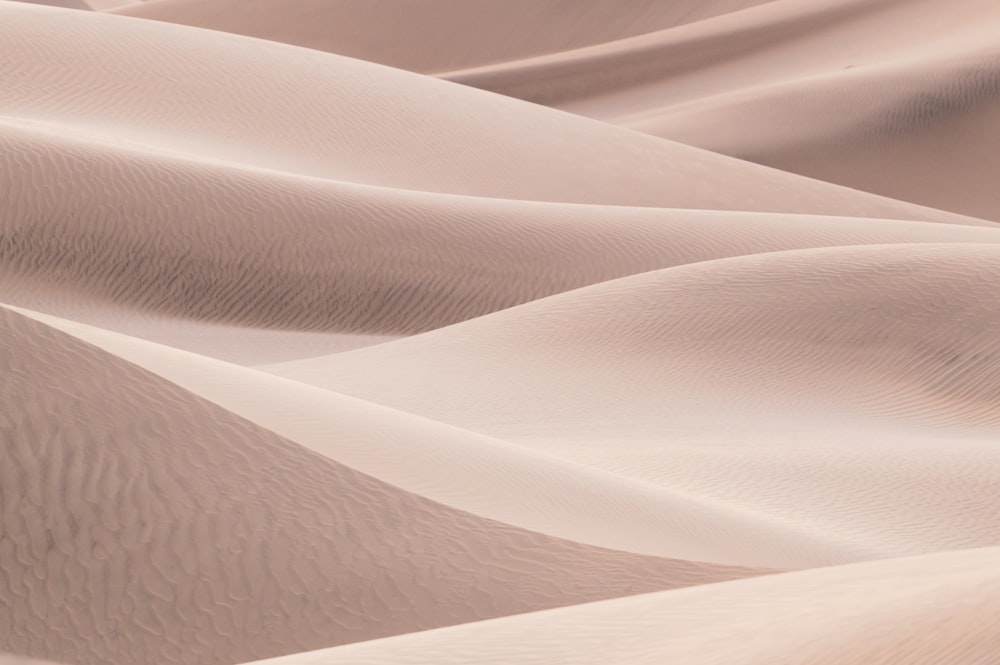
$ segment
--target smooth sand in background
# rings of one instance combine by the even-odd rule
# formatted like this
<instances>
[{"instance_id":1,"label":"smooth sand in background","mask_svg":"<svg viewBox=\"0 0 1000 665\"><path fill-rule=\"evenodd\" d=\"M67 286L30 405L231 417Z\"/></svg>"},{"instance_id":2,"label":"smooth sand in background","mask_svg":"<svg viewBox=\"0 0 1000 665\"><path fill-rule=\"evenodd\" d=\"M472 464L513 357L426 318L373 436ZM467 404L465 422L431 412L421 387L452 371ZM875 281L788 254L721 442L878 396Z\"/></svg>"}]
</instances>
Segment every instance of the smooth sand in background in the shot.
<instances>
[{"instance_id":1,"label":"smooth sand in background","mask_svg":"<svg viewBox=\"0 0 1000 665\"><path fill-rule=\"evenodd\" d=\"M73 9L0 1L0 55L7 67L0 102L0 651L72 665L155 663L473 663L992 665L1000 649L997 577L1000 409L1000 202L995 191L995 3L979 0L602 1L314 0L97 0Z\"/></svg>"},{"instance_id":2,"label":"smooth sand in background","mask_svg":"<svg viewBox=\"0 0 1000 665\"><path fill-rule=\"evenodd\" d=\"M832 182L991 219L1000 219L1000 195L993 174L998 166L998 62L994 52L1000 9L993 0L829 0L754 2L574 2L571 11L555 0L537 3L468 3L437 0L415 3L256 0L250 3L161 0L123 9L121 13L266 38L437 75L469 85L565 109L671 139Z\"/></svg>"}]
</instances>

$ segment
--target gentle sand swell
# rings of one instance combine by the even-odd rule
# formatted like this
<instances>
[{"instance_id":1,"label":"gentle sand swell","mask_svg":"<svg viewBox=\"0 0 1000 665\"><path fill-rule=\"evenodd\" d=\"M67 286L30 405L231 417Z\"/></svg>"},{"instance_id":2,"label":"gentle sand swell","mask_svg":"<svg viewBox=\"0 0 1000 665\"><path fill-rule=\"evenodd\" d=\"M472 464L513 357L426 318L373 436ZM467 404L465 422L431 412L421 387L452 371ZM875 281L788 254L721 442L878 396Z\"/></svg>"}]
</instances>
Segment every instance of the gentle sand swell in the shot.
<instances>
[{"instance_id":1,"label":"gentle sand swell","mask_svg":"<svg viewBox=\"0 0 1000 665\"><path fill-rule=\"evenodd\" d=\"M1000 447L1000 249L998 4L990 0L461 0L0 0L0 665L107 665L368 664L996 665L1000 651Z\"/></svg>"}]
</instances>

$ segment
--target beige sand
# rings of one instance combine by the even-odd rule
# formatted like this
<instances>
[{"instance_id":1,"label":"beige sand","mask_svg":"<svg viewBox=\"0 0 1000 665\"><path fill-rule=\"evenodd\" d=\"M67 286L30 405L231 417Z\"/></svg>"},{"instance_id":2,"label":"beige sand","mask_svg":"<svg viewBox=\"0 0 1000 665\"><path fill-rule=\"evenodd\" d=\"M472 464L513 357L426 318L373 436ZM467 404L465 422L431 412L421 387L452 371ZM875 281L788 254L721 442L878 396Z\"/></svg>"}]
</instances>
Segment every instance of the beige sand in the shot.
<instances>
[{"instance_id":1,"label":"beige sand","mask_svg":"<svg viewBox=\"0 0 1000 665\"><path fill-rule=\"evenodd\" d=\"M2 644L18 653L79 663L237 661L566 604L751 574L746 570L633 555L579 545L503 525L426 501L311 453L89 345L4 308L2 362L10 373L1 398L7 407L2 465L5 513L1 546L4 578Z\"/></svg>"},{"instance_id":2,"label":"beige sand","mask_svg":"<svg viewBox=\"0 0 1000 665\"><path fill-rule=\"evenodd\" d=\"M1000 26L1000 10L992 0L829 0L717 3L590 2L568 9L563 3L349 2L285 3L275 0L248 3L159 0L121 12L297 44L421 72L433 72L451 80L558 107L763 164L898 198L987 218L1000 219L1000 196L992 174L998 166L995 36Z\"/></svg>"},{"instance_id":3,"label":"beige sand","mask_svg":"<svg viewBox=\"0 0 1000 665\"><path fill-rule=\"evenodd\" d=\"M775 568L805 567L856 560L867 555L822 534L759 514L742 505L627 478L507 442L286 379L35 312L18 311L145 368L234 413L332 459L407 490L460 509L528 529L589 544L666 557Z\"/></svg>"},{"instance_id":4,"label":"beige sand","mask_svg":"<svg viewBox=\"0 0 1000 665\"><path fill-rule=\"evenodd\" d=\"M394 0L299 0L293 4L283 0L154 0L116 13L236 33L321 50L424 73L440 72L583 47L688 23L762 3L767 0L628 0L612 2L605 0L437 0L404 3Z\"/></svg>"},{"instance_id":5,"label":"beige sand","mask_svg":"<svg viewBox=\"0 0 1000 665\"><path fill-rule=\"evenodd\" d=\"M995 36L1000 26L1000 6L988 0L962 0L946 3L929 0L822 0L805 3L783 0L697 23L573 50L446 75L453 80L560 107L672 139L787 170L897 198L992 219L1000 218L1000 194L991 175L997 168L997 71Z\"/></svg>"},{"instance_id":6,"label":"beige sand","mask_svg":"<svg viewBox=\"0 0 1000 665\"><path fill-rule=\"evenodd\" d=\"M209 166L223 162L260 171L413 190L515 199L581 203L809 213L968 223L969 219L807 179L454 84L328 54L258 40L96 12L74 13L17 3L0 5L0 37L8 56L26 64L10 73L0 112L10 123L53 136L164 155L190 155ZM108 95L105 90L126 90L128 94Z\"/></svg>"},{"instance_id":7,"label":"beige sand","mask_svg":"<svg viewBox=\"0 0 1000 665\"><path fill-rule=\"evenodd\" d=\"M0 473L0 652L69 665L304 663L689 663L693 665L995 665L1000 646L997 564L1000 511L1000 204L996 187L995 36L1000 15L995 2L912 0L326 0L96 0L67 7L0 1Z\"/></svg>"},{"instance_id":8,"label":"beige sand","mask_svg":"<svg viewBox=\"0 0 1000 665\"><path fill-rule=\"evenodd\" d=\"M891 556L996 543L1000 456L994 444L1000 426L997 339L1000 311L991 293L1000 279L1000 251L988 245L902 245L804 250L704 262L604 283L422 335L353 352L270 367L277 374L496 437L629 477L750 509L806 533L822 533L871 556ZM881 476L891 466L892 480Z\"/></svg>"},{"instance_id":9,"label":"beige sand","mask_svg":"<svg viewBox=\"0 0 1000 665\"><path fill-rule=\"evenodd\" d=\"M579 663L583 665L651 665L657 663L684 663L694 665L799 665L806 663L821 665L991 665L1000 649L1000 575L995 564L1000 550L991 548L823 569L699 587L491 621L267 661L268 665L368 665L388 663L460 665Z\"/></svg>"},{"instance_id":10,"label":"beige sand","mask_svg":"<svg viewBox=\"0 0 1000 665\"><path fill-rule=\"evenodd\" d=\"M429 330L570 289L649 270L743 254L838 245L935 242L998 242L1000 230L973 226L794 215L538 203L411 192L264 172L245 166L202 163L190 157L152 153L135 147L90 142L87 137L58 135L35 123L0 121L0 183L15 214L0 220L5 261L0 267L6 301L241 362L271 362L350 349L401 334ZM59 179L59 196L40 186L48 176ZM244 331L234 325L274 328L273 333Z\"/></svg>"}]
</instances>

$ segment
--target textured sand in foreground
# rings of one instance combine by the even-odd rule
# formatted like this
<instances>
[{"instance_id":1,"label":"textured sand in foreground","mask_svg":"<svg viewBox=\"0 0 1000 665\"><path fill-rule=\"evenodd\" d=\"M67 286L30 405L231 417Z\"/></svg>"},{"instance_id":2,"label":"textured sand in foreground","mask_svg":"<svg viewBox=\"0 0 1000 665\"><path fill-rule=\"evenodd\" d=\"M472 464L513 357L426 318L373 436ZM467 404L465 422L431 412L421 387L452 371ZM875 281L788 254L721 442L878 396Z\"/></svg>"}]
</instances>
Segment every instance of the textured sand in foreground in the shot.
<instances>
[{"instance_id":1,"label":"textured sand in foreground","mask_svg":"<svg viewBox=\"0 0 1000 665\"><path fill-rule=\"evenodd\" d=\"M997 197L997 4L983 0L676 0L407 0L108 0L0 3L0 423L0 654L0 665L28 665L30 657L68 665L405 663L690 663L694 665L993 665L1000 650L1000 526L1000 201Z\"/></svg>"}]
</instances>

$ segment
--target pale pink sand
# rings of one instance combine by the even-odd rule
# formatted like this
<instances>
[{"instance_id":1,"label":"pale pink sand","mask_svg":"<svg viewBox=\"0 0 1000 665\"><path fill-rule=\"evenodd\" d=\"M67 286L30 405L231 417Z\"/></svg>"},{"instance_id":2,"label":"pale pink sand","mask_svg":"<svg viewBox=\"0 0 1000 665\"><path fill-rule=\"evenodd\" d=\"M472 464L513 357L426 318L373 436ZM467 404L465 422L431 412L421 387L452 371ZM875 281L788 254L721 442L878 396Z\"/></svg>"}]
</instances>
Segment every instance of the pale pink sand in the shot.
<instances>
[{"instance_id":1,"label":"pale pink sand","mask_svg":"<svg viewBox=\"0 0 1000 665\"><path fill-rule=\"evenodd\" d=\"M414 71L432 73L587 46L686 23L760 4L768 0L617 0L475 0L425 0L417 3L394 0L263 0L154 0L118 11L123 14L237 33L336 53Z\"/></svg>"},{"instance_id":2,"label":"pale pink sand","mask_svg":"<svg viewBox=\"0 0 1000 665\"><path fill-rule=\"evenodd\" d=\"M965 0L943 3L932 0L782 0L696 23L576 49L446 75L453 80L593 116L650 133L787 170L897 198L992 219L1000 219L1000 192L992 175L998 167L998 61L994 51L1000 25L1000 6L990 0Z\"/></svg>"},{"instance_id":3,"label":"pale pink sand","mask_svg":"<svg viewBox=\"0 0 1000 665\"><path fill-rule=\"evenodd\" d=\"M6 301L239 362L272 362L339 351L453 323L577 287L654 269L743 254L838 245L943 242L998 242L1000 230L973 226L819 216L539 203L404 191L262 171L246 165L204 163L191 156L156 153L133 146L94 141L84 134L57 134L36 123L0 119L0 183L12 214L0 220L6 261L0 264ZM55 176L58 191L47 184Z\"/></svg>"},{"instance_id":4,"label":"pale pink sand","mask_svg":"<svg viewBox=\"0 0 1000 665\"><path fill-rule=\"evenodd\" d=\"M942 665L993 665L1000 650L1000 571L995 565L1000 549L988 548L806 571L703 586L483 622L266 661L267 665L378 665L392 663L419 665L475 665L578 663L582 665L650 665L669 662L696 665Z\"/></svg>"},{"instance_id":5,"label":"pale pink sand","mask_svg":"<svg viewBox=\"0 0 1000 665\"><path fill-rule=\"evenodd\" d=\"M109 354L4 308L2 362L9 372L0 395L6 407L0 482L5 506L0 554L4 581L0 641L9 651L78 663L135 662L231 662L596 599L752 574L751 570L647 557L589 547L510 527L419 498L312 453Z\"/></svg>"},{"instance_id":6,"label":"pale pink sand","mask_svg":"<svg viewBox=\"0 0 1000 665\"><path fill-rule=\"evenodd\" d=\"M661 136L787 170L897 198L1000 220L1000 192L992 175L998 166L997 62L994 38L1000 28L1000 6L990 0L828 0L719 3L579 2L491 3L432 0L420 3L366 2L287 2L260 0L250 3L161 0L123 9L121 13L245 34L314 48L421 72L431 72L462 83L574 111Z\"/></svg>"},{"instance_id":7,"label":"pale pink sand","mask_svg":"<svg viewBox=\"0 0 1000 665\"><path fill-rule=\"evenodd\" d=\"M584 543L661 556L751 566L789 568L857 560L869 554L825 535L749 509L741 504L628 478L508 442L280 377L27 310L18 311L145 368L230 411L321 454L404 489L460 509L511 524Z\"/></svg>"},{"instance_id":8,"label":"pale pink sand","mask_svg":"<svg viewBox=\"0 0 1000 665\"><path fill-rule=\"evenodd\" d=\"M25 64L7 75L0 114L27 131L94 145L199 161L207 167L244 168L294 178L318 179L442 193L561 202L808 213L972 223L969 219L803 178L507 98L360 61L259 40L96 12L81 13L10 2L0 6L0 39L8 56Z\"/></svg>"},{"instance_id":9,"label":"pale pink sand","mask_svg":"<svg viewBox=\"0 0 1000 665\"><path fill-rule=\"evenodd\" d=\"M226 665L280 656L276 663L689 663L693 665L995 665L1000 646L996 565L1000 507L1000 235L996 172L995 39L1000 13L988 0L728 0L660 2L649 0L295 0L94 0L59 9L0 0L0 574L0 651L75 665L190 663Z\"/></svg>"},{"instance_id":10,"label":"pale pink sand","mask_svg":"<svg viewBox=\"0 0 1000 665\"><path fill-rule=\"evenodd\" d=\"M1000 250L986 244L880 246L803 250L704 262L630 277L563 294L430 333L361 350L266 368L276 374L499 438L632 478L748 509L805 534L822 534L855 549L859 556L893 556L994 543L1000 535L995 518L1000 506L1000 453L994 444L1000 431L1000 358L997 354L1000 308L991 294L1000 280Z\"/></svg>"}]
</instances>

